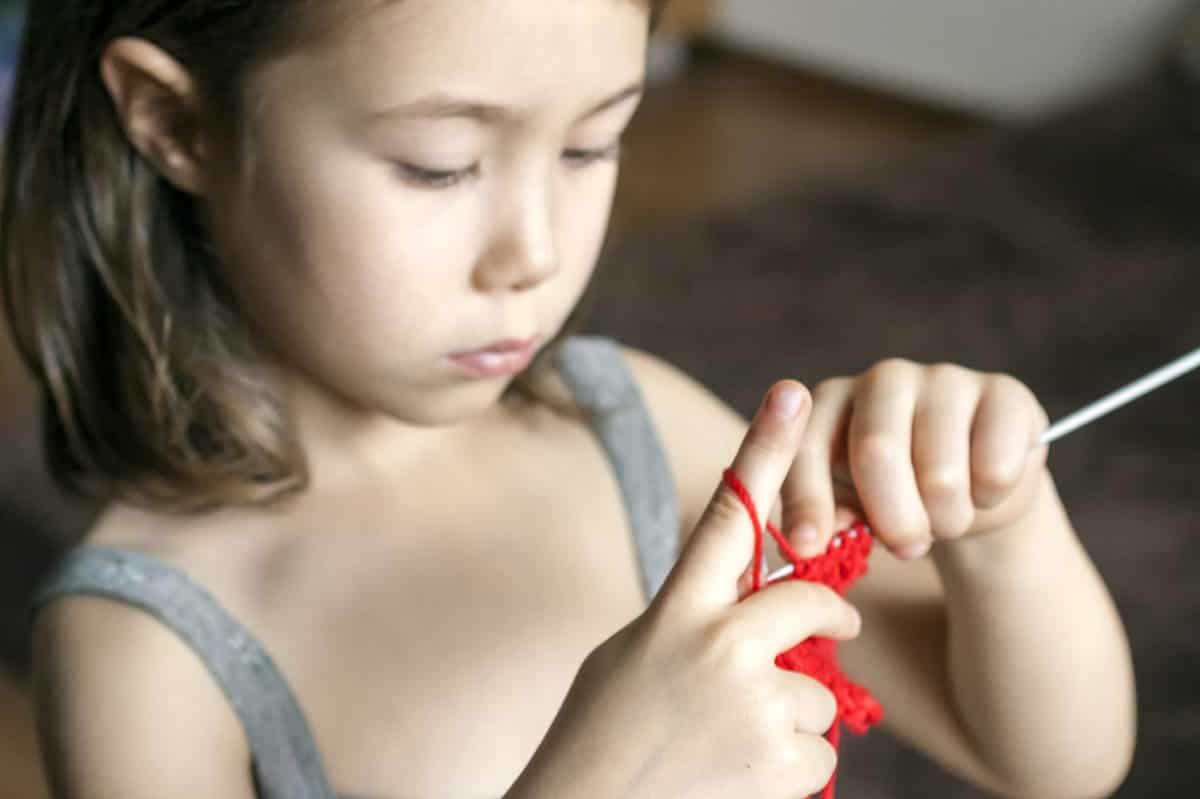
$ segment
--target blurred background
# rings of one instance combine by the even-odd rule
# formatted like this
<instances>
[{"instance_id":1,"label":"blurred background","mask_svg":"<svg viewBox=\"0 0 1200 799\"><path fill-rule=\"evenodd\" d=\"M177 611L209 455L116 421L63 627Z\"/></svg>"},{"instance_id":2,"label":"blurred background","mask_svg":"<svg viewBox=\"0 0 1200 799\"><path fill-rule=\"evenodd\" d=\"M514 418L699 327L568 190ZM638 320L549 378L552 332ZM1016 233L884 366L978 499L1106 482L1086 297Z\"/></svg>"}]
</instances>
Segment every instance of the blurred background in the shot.
<instances>
[{"instance_id":1,"label":"blurred background","mask_svg":"<svg viewBox=\"0 0 1200 799\"><path fill-rule=\"evenodd\" d=\"M855 373L884 357L899 356L1012 373L1032 387L1054 419L1200 345L1200 225L1200 4L1186 0L838 0L677 0L651 51L653 85L630 132L610 243L597 276L589 328L673 360L747 415L770 382L787 375L813 385L830 376ZM1193 375L1054 445L1051 466L1080 535L1115 595L1134 647L1140 694L1139 744L1133 771L1118 797L1195 796L1200 767L1200 376ZM0 798L41 796L24 685L21 603L47 563L82 531L94 510L60 496L44 480L37 454L34 393L4 337L0 338L0 655ZM856 799L981 796L881 733L844 742L839 791ZM18 3L0 3L0 79L12 64Z\"/></svg>"}]
</instances>

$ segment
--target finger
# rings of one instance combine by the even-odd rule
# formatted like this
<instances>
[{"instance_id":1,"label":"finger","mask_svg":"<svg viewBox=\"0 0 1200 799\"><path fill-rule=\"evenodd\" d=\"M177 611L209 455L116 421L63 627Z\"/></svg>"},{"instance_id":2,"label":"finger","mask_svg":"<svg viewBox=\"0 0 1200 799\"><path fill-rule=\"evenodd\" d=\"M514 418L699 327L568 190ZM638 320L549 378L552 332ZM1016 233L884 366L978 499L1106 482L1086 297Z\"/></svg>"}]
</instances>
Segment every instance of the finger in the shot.
<instances>
[{"instance_id":1,"label":"finger","mask_svg":"<svg viewBox=\"0 0 1200 799\"><path fill-rule=\"evenodd\" d=\"M780 519L778 502L765 517L760 518L764 531L762 557L760 561L764 569L769 571L768 560L769 547L774 545L773 540L766 528L768 518L778 524ZM755 573L759 566L752 557L747 563L738 580L738 596L739 600L749 594L753 589Z\"/></svg>"},{"instance_id":2,"label":"finger","mask_svg":"<svg viewBox=\"0 0 1200 799\"><path fill-rule=\"evenodd\" d=\"M832 473L836 444L844 438L854 384L852 379L839 378L821 383L813 393L813 406L797 456L786 478L782 490L783 533L801 557L813 557L824 551L835 531L835 496Z\"/></svg>"},{"instance_id":3,"label":"finger","mask_svg":"<svg viewBox=\"0 0 1200 799\"><path fill-rule=\"evenodd\" d=\"M834 516L834 528L836 532L844 531L860 521L865 523L865 519L862 513L853 506L839 500Z\"/></svg>"},{"instance_id":4,"label":"finger","mask_svg":"<svg viewBox=\"0 0 1200 799\"><path fill-rule=\"evenodd\" d=\"M918 489L935 538L958 538L970 529L975 517L971 486L971 442L972 426L982 389L980 376L968 370L954 365L937 365L927 370L923 389L916 405L913 426L913 462Z\"/></svg>"},{"instance_id":5,"label":"finger","mask_svg":"<svg viewBox=\"0 0 1200 799\"><path fill-rule=\"evenodd\" d=\"M792 795L797 799L805 799L821 792L833 777L838 765L838 752L830 742L821 736L804 734L797 739L798 750L792 773L781 778L780 783L794 787L798 792Z\"/></svg>"},{"instance_id":6,"label":"finger","mask_svg":"<svg viewBox=\"0 0 1200 799\"><path fill-rule=\"evenodd\" d=\"M836 697L826 686L806 674L777 668L770 679L777 681L778 687L771 686L784 699L782 713L790 727L790 731L795 733L821 735L828 731L835 719L838 710Z\"/></svg>"},{"instance_id":7,"label":"finger","mask_svg":"<svg viewBox=\"0 0 1200 799\"><path fill-rule=\"evenodd\" d=\"M971 440L971 489L974 506L986 509L1000 505L1016 488L1030 461L1030 450L1039 447L1035 434L1044 427L1045 414L1027 387L1008 375L993 375L986 381L977 412Z\"/></svg>"},{"instance_id":8,"label":"finger","mask_svg":"<svg viewBox=\"0 0 1200 799\"><path fill-rule=\"evenodd\" d=\"M722 480L689 540L661 593L669 597L676 595L726 606L738 601L737 581L754 552L754 530L749 513L737 494ZM757 509L770 509L795 454L811 405L811 396L802 384L790 380L777 382L768 393L752 421L731 468L746 488Z\"/></svg>"},{"instance_id":9,"label":"finger","mask_svg":"<svg viewBox=\"0 0 1200 799\"><path fill-rule=\"evenodd\" d=\"M916 482L912 462L912 432L913 418L921 377L920 367L906 361L890 360L877 365L859 380L847 441L853 480L870 525L880 541L899 557L909 559L926 553L931 542L929 522Z\"/></svg>"},{"instance_id":10,"label":"finger","mask_svg":"<svg viewBox=\"0 0 1200 799\"><path fill-rule=\"evenodd\" d=\"M847 641L857 636L861 628L861 615L848 601L827 586L800 580L786 580L770 586L747 598L736 607L731 622L746 645L755 650L754 656L771 659L813 635Z\"/></svg>"}]
</instances>

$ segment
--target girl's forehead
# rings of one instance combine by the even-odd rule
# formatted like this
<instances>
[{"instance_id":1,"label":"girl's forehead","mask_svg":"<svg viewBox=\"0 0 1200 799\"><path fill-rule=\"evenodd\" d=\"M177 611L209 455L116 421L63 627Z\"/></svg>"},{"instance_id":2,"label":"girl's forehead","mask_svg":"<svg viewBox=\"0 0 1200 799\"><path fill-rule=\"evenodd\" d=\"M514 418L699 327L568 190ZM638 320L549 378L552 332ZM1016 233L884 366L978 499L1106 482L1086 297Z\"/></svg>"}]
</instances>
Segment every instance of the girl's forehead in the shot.
<instances>
[{"instance_id":1,"label":"girl's forehead","mask_svg":"<svg viewBox=\"0 0 1200 799\"><path fill-rule=\"evenodd\" d=\"M455 79L476 83L523 81L535 83L554 76L565 82L602 82L607 89L617 71L617 80L629 77L644 61L648 28L648 5L638 0L373 0L368 12L354 15L335 37L330 50L339 71L358 88L388 87L398 80Z\"/></svg>"}]
</instances>

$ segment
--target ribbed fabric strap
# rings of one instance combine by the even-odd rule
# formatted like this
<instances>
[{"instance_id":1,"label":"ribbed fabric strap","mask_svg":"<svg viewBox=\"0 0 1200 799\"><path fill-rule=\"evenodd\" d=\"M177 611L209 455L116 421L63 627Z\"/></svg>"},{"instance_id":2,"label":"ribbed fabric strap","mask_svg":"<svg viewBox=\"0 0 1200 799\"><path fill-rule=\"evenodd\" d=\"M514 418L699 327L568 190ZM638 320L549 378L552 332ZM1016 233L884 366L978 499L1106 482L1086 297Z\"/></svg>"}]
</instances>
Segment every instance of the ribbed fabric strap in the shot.
<instances>
[{"instance_id":1,"label":"ribbed fabric strap","mask_svg":"<svg viewBox=\"0 0 1200 799\"><path fill-rule=\"evenodd\" d=\"M61 596L85 594L110 598L137 607L161 621L196 652L232 704L249 740L259 796L265 799L333 799L311 732L299 705L273 661L254 638L218 604L211 595L182 572L157 559L136 552L100 547L82 547L67 554L57 565L34 597L34 610Z\"/></svg>"},{"instance_id":2,"label":"ribbed fabric strap","mask_svg":"<svg viewBox=\"0 0 1200 799\"><path fill-rule=\"evenodd\" d=\"M559 371L568 383L578 403L594 413L594 429L608 454L623 495L640 561L643 592L651 599L661 587L678 556L679 512L672 474L664 449L657 435L640 392L618 344L607 337L574 337L565 343L560 353Z\"/></svg>"}]
</instances>

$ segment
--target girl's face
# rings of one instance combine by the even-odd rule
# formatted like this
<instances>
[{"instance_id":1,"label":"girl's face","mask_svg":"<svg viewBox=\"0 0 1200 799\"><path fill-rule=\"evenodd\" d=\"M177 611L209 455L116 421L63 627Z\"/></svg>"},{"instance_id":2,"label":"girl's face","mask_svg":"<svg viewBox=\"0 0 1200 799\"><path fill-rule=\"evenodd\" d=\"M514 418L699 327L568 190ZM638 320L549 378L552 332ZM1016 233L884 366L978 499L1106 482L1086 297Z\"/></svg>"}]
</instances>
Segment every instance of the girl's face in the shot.
<instances>
[{"instance_id":1,"label":"girl's face","mask_svg":"<svg viewBox=\"0 0 1200 799\"><path fill-rule=\"evenodd\" d=\"M265 67L253 77L255 157L206 193L209 220L228 283L295 389L421 425L448 424L468 417L495 402L512 377L474 377L448 358L505 339L551 338L564 322L590 277L604 236L617 175L617 143L637 104L644 72L648 19L644 4L629 0L408 0L383 4L348 23L325 48L290 55Z\"/></svg>"}]
</instances>

